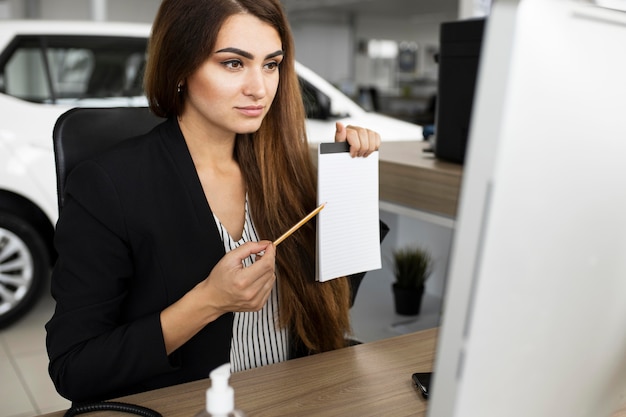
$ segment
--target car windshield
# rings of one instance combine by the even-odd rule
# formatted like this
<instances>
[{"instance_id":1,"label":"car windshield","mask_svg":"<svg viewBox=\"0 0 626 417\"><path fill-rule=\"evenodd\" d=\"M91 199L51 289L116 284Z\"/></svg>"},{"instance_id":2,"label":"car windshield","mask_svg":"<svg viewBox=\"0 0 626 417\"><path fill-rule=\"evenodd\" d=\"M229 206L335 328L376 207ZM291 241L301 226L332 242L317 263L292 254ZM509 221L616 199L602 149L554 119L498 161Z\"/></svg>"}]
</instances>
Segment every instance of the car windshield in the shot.
<instances>
[{"instance_id":1,"label":"car windshield","mask_svg":"<svg viewBox=\"0 0 626 417\"><path fill-rule=\"evenodd\" d=\"M103 36L17 36L0 62L0 92L28 101L42 103L69 103L82 100L105 99L142 96L143 71L145 62L147 39Z\"/></svg>"}]
</instances>

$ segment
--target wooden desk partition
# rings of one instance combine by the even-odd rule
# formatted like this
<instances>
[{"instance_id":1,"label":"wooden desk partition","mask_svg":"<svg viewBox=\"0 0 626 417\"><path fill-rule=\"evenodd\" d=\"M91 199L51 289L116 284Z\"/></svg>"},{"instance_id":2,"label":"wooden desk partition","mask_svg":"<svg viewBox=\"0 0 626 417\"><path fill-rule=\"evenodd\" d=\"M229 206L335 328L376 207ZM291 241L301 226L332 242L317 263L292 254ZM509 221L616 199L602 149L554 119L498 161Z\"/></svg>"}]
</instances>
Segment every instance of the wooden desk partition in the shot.
<instances>
[{"instance_id":1,"label":"wooden desk partition","mask_svg":"<svg viewBox=\"0 0 626 417\"><path fill-rule=\"evenodd\" d=\"M380 200L394 204L450 218L455 218L457 213L457 207L463 167L458 164L437 160L432 153L423 152L429 145L426 141L405 141L403 142L385 142L381 145L379 157L380 177ZM317 144L311 144L311 153L315 163L317 160Z\"/></svg>"}]
</instances>

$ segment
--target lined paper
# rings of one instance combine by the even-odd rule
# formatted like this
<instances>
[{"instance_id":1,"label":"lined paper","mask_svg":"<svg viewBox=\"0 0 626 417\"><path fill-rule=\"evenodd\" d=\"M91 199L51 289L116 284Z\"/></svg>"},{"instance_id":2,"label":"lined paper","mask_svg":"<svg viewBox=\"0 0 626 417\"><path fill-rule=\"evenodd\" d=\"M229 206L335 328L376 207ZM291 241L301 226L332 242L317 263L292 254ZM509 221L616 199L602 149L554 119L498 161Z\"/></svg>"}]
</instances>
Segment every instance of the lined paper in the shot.
<instances>
[{"instance_id":1,"label":"lined paper","mask_svg":"<svg viewBox=\"0 0 626 417\"><path fill-rule=\"evenodd\" d=\"M320 143L318 149L318 204L326 203L324 209L319 213L317 221L317 267L316 276L320 282L344 276L381 268L379 213L379 154L375 152L365 158L361 157L353 158L349 155L347 142L338 143Z\"/></svg>"}]
</instances>

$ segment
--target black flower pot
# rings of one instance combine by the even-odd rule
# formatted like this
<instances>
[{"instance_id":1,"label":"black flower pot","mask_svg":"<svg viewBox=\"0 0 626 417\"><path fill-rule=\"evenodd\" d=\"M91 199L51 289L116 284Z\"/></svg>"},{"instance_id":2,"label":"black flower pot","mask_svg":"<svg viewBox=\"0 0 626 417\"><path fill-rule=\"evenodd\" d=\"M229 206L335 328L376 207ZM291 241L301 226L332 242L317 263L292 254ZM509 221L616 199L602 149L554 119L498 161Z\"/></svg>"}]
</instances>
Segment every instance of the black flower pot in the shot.
<instances>
[{"instance_id":1,"label":"black flower pot","mask_svg":"<svg viewBox=\"0 0 626 417\"><path fill-rule=\"evenodd\" d=\"M424 291L424 287L416 288L408 288L400 287L395 284L392 285L396 313L400 315L414 316L419 314L421 308L421 304Z\"/></svg>"}]
</instances>

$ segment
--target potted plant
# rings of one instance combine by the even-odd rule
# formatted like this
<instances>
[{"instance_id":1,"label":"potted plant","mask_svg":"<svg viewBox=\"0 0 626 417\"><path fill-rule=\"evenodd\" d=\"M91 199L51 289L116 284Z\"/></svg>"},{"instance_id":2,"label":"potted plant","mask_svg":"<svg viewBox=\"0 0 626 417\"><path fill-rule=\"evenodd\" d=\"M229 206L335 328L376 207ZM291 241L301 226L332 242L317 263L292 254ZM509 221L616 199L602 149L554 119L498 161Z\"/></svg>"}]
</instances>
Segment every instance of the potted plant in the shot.
<instances>
[{"instance_id":1,"label":"potted plant","mask_svg":"<svg viewBox=\"0 0 626 417\"><path fill-rule=\"evenodd\" d=\"M429 251L418 247L406 247L392 252L393 269L395 280L392 286L394 298L396 313L402 315L418 315L420 311L422 298L424 291L425 283L432 271L432 257Z\"/></svg>"}]
</instances>

